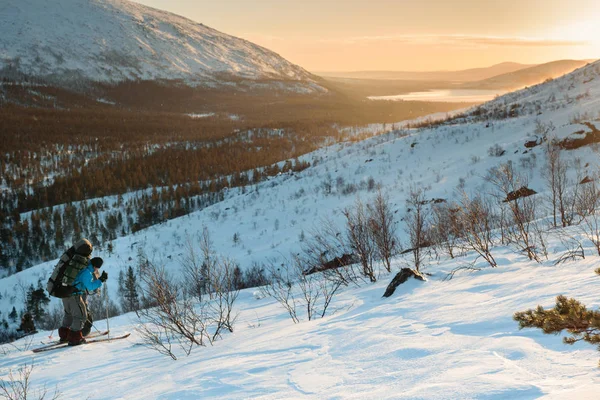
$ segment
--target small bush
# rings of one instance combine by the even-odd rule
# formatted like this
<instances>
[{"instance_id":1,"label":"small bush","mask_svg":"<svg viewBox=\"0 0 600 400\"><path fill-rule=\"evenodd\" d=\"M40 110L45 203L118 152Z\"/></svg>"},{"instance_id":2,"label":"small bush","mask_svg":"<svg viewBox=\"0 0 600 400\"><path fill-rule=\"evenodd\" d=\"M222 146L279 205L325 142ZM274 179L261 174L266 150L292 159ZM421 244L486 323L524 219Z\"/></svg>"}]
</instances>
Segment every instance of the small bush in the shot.
<instances>
[{"instance_id":1,"label":"small bush","mask_svg":"<svg viewBox=\"0 0 600 400\"><path fill-rule=\"evenodd\" d=\"M504 155L506 151L498 144L495 144L489 148L488 149L488 155L491 157L500 157Z\"/></svg>"}]
</instances>

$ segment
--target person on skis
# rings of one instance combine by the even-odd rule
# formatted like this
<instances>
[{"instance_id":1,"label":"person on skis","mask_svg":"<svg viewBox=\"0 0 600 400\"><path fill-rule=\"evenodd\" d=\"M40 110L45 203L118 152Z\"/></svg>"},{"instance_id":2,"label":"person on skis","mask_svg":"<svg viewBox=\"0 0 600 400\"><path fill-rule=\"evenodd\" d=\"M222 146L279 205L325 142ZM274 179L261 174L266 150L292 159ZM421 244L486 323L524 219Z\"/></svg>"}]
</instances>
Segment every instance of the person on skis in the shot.
<instances>
[{"instance_id":1,"label":"person on skis","mask_svg":"<svg viewBox=\"0 0 600 400\"><path fill-rule=\"evenodd\" d=\"M87 299L88 294L99 289L108 277L105 270L99 276L99 268L103 265L103 260L99 257L95 257L90 260L87 267L81 270L77 275L73 283L76 290L71 296L62 298L63 305L65 313L59 333L60 341L62 343L68 342L68 346L75 346L85 343L84 332L88 334L91 327L85 326L88 322Z\"/></svg>"}]
</instances>

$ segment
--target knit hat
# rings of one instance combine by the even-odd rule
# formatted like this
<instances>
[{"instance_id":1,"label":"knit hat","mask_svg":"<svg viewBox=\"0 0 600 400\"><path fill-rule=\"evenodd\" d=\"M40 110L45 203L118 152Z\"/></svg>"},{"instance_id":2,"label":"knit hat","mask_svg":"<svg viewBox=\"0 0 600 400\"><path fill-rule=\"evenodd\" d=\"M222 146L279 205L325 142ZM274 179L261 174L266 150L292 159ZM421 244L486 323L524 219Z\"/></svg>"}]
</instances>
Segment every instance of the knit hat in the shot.
<instances>
[{"instance_id":1,"label":"knit hat","mask_svg":"<svg viewBox=\"0 0 600 400\"><path fill-rule=\"evenodd\" d=\"M95 268L100 268L103 264L103 259L99 257L95 257L91 259L90 262Z\"/></svg>"}]
</instances>

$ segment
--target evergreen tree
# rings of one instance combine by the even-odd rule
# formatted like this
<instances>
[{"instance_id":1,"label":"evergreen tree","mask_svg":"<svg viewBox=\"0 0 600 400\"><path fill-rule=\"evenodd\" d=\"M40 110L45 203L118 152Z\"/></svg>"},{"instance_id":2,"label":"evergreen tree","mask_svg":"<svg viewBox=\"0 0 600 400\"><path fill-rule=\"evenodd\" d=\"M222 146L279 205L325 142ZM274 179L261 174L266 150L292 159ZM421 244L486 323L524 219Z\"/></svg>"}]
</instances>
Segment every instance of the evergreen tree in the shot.
<instances>
[{"instance_id":1,"label":"evergreen tree","mask_svg":"<svg viewBox=\"0 0 600 400\"><path fill-rule=\"evenodd\" d=\"M120 302L122 308L124 307L125 301L125 274L123 270L119 270L118 283L118 290L119 304Z\"/></svg>"},{"instance_id":2,"label":"evergreen tree","mask_svg":"<svg viewBox=\"0 0 600 400\"><path fill-rule=\"evenodd\" d=\"M556 300L555 308L546 310L540 306L535 309L515 313L514 318L519 324L519 329L532 327L541 329L545 334L558 334L565 329L571 336L563 338L564 343L571 344L582 340L598 346L600 352L600 310L593 311L589 310L577 300L560 295ZM600 276L600 268L595 271Z\"/></svg>"},{"instance_id":3,"label":"evergreen tree","mask_svg":"<svg viewBox=\"0 0 600 400\"><path fill-rule=\"evenodd\" d=\"M16 322L18 315L18 314L15 307L13 306L11 313L9 314L9 318L12 322Z\"/></svg>"},{"instance_id":4,"label":"evergreen tree","mask_svg":"<svg viewBox=\"0 0 600 400\"><path fill-rule=\"evenodd\" d=\"M233 271L233 285L235 290L240 290L245 288L243 273L240 268L240 267L236 265Z\"/></svg>"},{"instance_id":5,"label":"evergreen tree","mask_svg":"<svg viewBox=\"0 0 600 400\"><path fill-rule=\"evenodd\" d=\"M46 312L45 307L50 301L43 288L39 287L35 290L33 285L30 285L27 296L26 306L26 310L33 316L35 320L39 321L45 316Z\"/></svg>"},{"instance_id":6,"label":"evergreen tree","mask_svg":"<svg viewBox=\"0 0 600 400\"><path fill-rule=\"evenodd\" d=\"M137 311L139 308L139 297L137 287L137 279L134 272L133 268L129 265L126 275L121 283L122 277L120 273L119 281L119 288L122 294L121 302L122 302L121 306L124 312Z\"/></svg>"}]
</instances>

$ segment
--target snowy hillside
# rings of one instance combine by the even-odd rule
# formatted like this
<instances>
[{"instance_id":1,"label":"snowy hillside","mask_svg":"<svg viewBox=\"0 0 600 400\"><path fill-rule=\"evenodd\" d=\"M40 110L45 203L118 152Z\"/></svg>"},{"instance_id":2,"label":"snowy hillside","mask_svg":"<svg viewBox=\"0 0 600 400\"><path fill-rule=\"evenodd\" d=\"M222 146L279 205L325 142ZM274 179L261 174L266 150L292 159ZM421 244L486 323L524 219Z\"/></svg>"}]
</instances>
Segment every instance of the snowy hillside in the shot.
<instances>
[{"instance_id":1,"label":"snowy hillside","mask_svg":"<svg viewBox=\"0 0 600 400\"><path fill-rule=\"evenodd\" d=\"M599 307L600 277L592 273L600 260L597 256L555 267L528 262L504 248L498 255L502 260L500 267L475 274L457 276L449 282L441 280L456 262L446 261L429 270L433 273L428 282L408 281L389 299L380 298L391 276L383 276L378 283L345 290L335 298L331 315L321 319L294 324L283 309L272 298L255 299L250 289L241 292L236 309L239 313L234 333L225 335L212 346L195 348L189 357L183 356L176 361L140 345L141 339L135 328L138 324L133 313L110 319L110 328L114 335L133 332L130 338L119 342L92 345L37 354L29 350L48 338L48 331L3 347L0 369L0 377L7 381L10 369L16 377L20 366L34 364L30 380L32 394L46 386L51 395L56 387L66 399L85 397L91 399L316 399L482 399L491 400L512 399L595 400L600 390L599 352L587 344L579 343L572 347L561 343L560 337L544 335L538 330L518 330L512 316L513 312L538 305L553 306L555 296L562 293L577 298L595 308ZM105 329L106 321L98 321L97 329ZM82 379L72 379L77 372Z\"/></svg>"},{"instance_id":2,"label":"snowy hillside","mask_svg":"<svg viewBox=\"0 0 600 400\"><path fill-rule=\"evenodd\" d=\"M392 274L380 273L377 283L345 288L332 305L334 311L323 319L293 324L285 311L269 298L256 299L250 290L242 292L236 308L239 313L235 331L205 348L194 349L191 356L174 361L142 346L137 332L124 342L86 346L33 357L25 340L6 348L1 371L5 379L10 369L34 361L33 382L36 387L57 385L68 399L85 392L93 399L134 398L191 399L202 398L252 398L275 399L305 398L442 399L597 399L600 392L599 354L592 346L578 342L573 348L563 345L559 337L546 336L535 330L518 330L512 314L540 304L549 308L559 293L579 299L592 309L599 308L600 277L593 275L600 258L578 226L547 230L548 255L538 264L507 245L493 248L499 268L491 269L481 259L474 264L483 271L457 274L451 281L443 280L452 269L476 260L473 253L452 260L444 256L429 258L422 270L430 274L428 282L408 282L386 301L380 298ZM407 214L406 198L411 187L423 188L428 199L455 200L457 187L469 193L488 193L492 187L483 179L489 169L509 161L529 179L528 187L535 190L540 219L549 214L543 200L548 188L541 174L547 159L543 146L525 147L526 143L540 141L540 126L558 139L581 138L600 129L600 61L553 81L503 96L443 125L416 129L401 129L361 142L336 145L304 156L313 166L296 174L285 174L242 190L229 190L224 201L197 212L113 241L112 255L105 248L94 253L104 258L111 295L116 298L118 272L134 264L140 250L176 275L185 254L185 239L208 229L218 253L237 261L243 269L270 259L281 261L299 250L302 242L326 218L341 227L345 221L341 211L360 199L368 203L374 196L377 185L388 196L399 220ZM3 314L22 303L18 287L48 279L54 260L1 280ZM573 190L581 175L598 180L600 165L595 144L560 152L568 166ZM565 237L582 243L586 258L554 265L568 247ZM115 333L134 331L137 321L129 314L109 321ZM72 370L86 371L85 382L71 380ZM394 270L411 263L404 255L393 261ZM33 338L29 348L50 334L43 331ZM408 237L399 224L398 233L405 249Z\"/></svg>"},{"instance_id":3,"label":"snowy hillside","mask_svg":"<svg viewBox=\"0 0 600 400\"><path fill-rule=\"evenodd\" d=\"M49 2L41 0L4 0L0 5L0 75L9 76L20 73L59 81L74 81L83 79L107 82L115 82L130 79L183 79L192 83L206 83L240 79L266 79L306 81L306 86L316 90L321 88L312 82L312 75L269 50L239 38L228 35L182 17L125 0L60 0Z\"/></svg>"}]
</instances>

